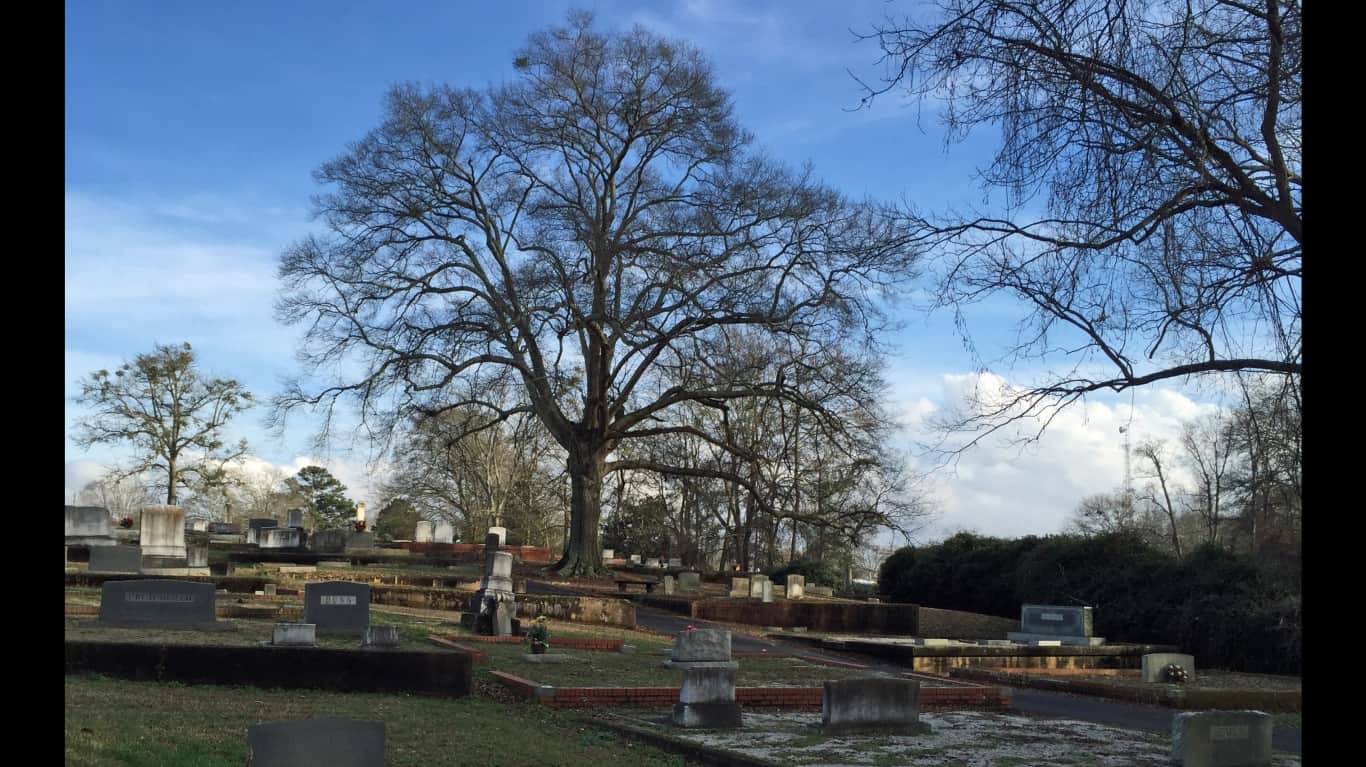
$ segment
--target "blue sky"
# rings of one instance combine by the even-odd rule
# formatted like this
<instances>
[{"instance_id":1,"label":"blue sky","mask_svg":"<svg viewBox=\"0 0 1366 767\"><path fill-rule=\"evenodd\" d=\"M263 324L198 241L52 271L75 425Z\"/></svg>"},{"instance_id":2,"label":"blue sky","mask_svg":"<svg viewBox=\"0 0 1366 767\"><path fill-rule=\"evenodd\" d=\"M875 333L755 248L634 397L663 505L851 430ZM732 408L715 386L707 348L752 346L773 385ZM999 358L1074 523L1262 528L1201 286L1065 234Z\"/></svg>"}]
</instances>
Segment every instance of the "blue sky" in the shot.
<instances>
[{"instance_id":1,"label":"blue sky","mask_svg":"<svg viewBox=\"0 0 1366 767\"><path fill-rule=\"evenodd\" d=\"M312 171L378 123L382 95L394 81L443 82L476 88L513 78L512 57L531 32L564 21L568 4L545 2L453 3L127 3L72 1L66 5L65 231L66 255L65 395L67 428L65 498L121 455L114 449L78 450L68 438L77 412L70 400L82 375L150 350L154 343L192 342L206 370L236 377L263 400L294 367L295 330L273 320L276 259L292 240L308 232ZM852 196L910 200L931 209L982 202L973 169L985 163L998 136L988 131L946 148L936 116L888 95L858 111L860 91L847 69L867 79L878 76L876 46L854 42L849 28L866 30L887 11L909 10L912 4L865 0L838 2L694 2L581 2L606 29L639 24L698 45L712 58L719 81L733 92L738 118L772 155L794 164L812 161L818 176ZM1129 396L1074 411L1029 452L989 446L962 458L957 473L933 480L943 513L930 535L966 528L999 535L1055 532L1083 495L1108 489L1122 477L1122 454L1116 428L1129 417ZM971 380L972 365L947 318L907 314L888 366L907 442L917 434L921 417L955 398ZM234 425L260 460L290 470L321 461L373 506L376 478L359 454L310 452L308 424L300 421L279 441L266 433L257 410ZM1171 437L1180 419L1208 407L1200 393L1169 388L1133 396L1135 433ZM1001 301L968 313L981 345L1003 344L1016 307Z\"/></svg>"}]
</instances>

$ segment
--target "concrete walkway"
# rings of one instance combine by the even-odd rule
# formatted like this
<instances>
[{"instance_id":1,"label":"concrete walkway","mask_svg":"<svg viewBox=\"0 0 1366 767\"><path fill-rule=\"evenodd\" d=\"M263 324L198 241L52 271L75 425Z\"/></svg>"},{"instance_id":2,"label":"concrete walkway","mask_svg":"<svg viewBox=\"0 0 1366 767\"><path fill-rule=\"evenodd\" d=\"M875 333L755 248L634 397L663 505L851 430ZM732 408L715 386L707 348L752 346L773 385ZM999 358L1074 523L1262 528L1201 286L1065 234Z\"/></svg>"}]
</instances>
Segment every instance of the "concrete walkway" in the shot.
<instances>
[{"instance_id":1,"label":"concrete walkway","mask_svg":"<svg viewBox=\"0 0 1366 767\"><path fill-rule=\"evenodd\" d=\"M1046 718L1074 719L1126 729L1169 734L1176 709L1040 690L1012 688L1012 709L1020 713ZM636 618L638 627L658 633L672 634L685 630L690 625L700 628L712 628L732 631L732 651L746 653L766 652L777 655L813 656L831 660L860 663L880 671L893 672L906 671L904 667L853 653L835 652L811 646L752 636L736 632L734 627L689 617L636 603ZM1277 726L1273 730L1273 749L1296 754L1301 754L1301 729ZM579 591L528 581L527 590L533 593L574 595Z\"/></svg>"}]
</instances>

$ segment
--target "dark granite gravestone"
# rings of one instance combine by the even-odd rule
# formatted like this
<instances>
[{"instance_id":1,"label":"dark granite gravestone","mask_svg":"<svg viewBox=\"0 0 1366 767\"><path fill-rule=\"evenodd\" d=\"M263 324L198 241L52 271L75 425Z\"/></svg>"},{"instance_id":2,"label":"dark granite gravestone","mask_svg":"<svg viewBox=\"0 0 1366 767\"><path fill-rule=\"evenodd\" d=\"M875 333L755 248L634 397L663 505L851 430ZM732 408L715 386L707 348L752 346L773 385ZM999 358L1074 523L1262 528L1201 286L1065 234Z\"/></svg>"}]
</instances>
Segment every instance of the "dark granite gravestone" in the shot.
<instances>
[{"instance_id":1,"label":"dark granite gravestone","mask_svg":"<svg viewBox=\"0 0 1366 767\"><path fill-rule=\"evenodd\" d=\"M821 731L828 735L867 731L885 731L903 734L922 734L928 731L928 726L919 721L919 683L912 680L884 678L855 678L824 682Z\"/></svg>"},{"instance_id":2,"label":"dark granite gravestone","mask_svg":"<svg viewBox=\"0 0 1366 767\"><path fill-rule=\"evenodd\" d=\"M335 633L363 636L369 624L370 585L344 581L329 581L305 584L304 605L304 623L316 624L318 633Z\"/></svg>"},{"instance_id":3,"label":"dark granite gravestone","mask_svg":"<svg viewBox=\"0 0 1366 767\"><path fill-rule=\"evenodd\" d=\"M106 573L139 574L142 562L142 551L140 547L132 546L115 545L91 547L88 571L92 573Z\"/></svg>"},{"instance_id":4,"label":"dark granite gravestone","mask_svg":"<svg viewBox=\"0 0 1366 767\"><path fill-rule=\"evenodd\" d=\"M355 534L351 531L341 530L320 530L314 532L308 537L307 546L309 550L321 553L342 553L346 547L348 536Z\"/></svg>"},{"instance_id":5,"label":"dark granite gravestone","mask_svg":"<svg viewBox=\"0 0 1366 767\"><path fill-rule=\"evenodd\" d=\"M1172 725L1172 745L1169 764L1181 767L1270 767L1273 762L1272 744L1273 722L1271 715L1260 711L1242 710L1215 710L1174 714Z\"/></svg>"},{"instance_id":6,"label":"dark granite gravestone","mask_svg":"<svg viewBox=\"0 0 1366 767\"><path fill-rule=\"evenodd\" d=\"M1021 619L1021 632L1062 636L1092 636L1092 607L1036 605L1027 604L1022 606Z\"/></svg>"},{"instance_id":7,"label":"dark granite gravestone","mask_svg":"<svg viewBox=\"0 0 1366 767\"><path fill-rule=\"evenodd\" d=\"M309 719L290 721L268 722L252 725L248 731L248 767L299 767L307 765L334 767L384 767L385 738L384 723L379 721L335 719Z\"/></svg>"},{"instance_id":8,"label":"dark granite gravestone","mask_svg":"<svg viewBox=\"0 0 1366 767\"><path fill-rule=\"evenodd\" d=\"M215 608L215 592L213 584L161 579L108 581L103 584L99 616L99 622L112 625L138 626L145 625L182 625L201 626L217 624Z\"/></svg>"}]
</instances>

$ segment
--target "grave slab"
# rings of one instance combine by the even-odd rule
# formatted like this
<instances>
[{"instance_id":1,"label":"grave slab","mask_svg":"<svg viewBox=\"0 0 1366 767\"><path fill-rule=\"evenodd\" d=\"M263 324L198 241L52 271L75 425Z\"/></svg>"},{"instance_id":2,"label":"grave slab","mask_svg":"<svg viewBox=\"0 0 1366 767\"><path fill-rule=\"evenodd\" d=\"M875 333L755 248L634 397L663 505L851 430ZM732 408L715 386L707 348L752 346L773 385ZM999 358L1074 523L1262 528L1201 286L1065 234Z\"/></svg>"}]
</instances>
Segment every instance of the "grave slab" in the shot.
<instances>
[{"instance_id":1,"label":"grave slab","mask_svg":"<svg viewBox=\"0 0 1366 767\"><path fill-rule=\"evenodd\" d=\"M1218 711L1184 712L1173 715L1171 764L1183 767L1269 767L1272 763L1272 717L1265 712L1245 710L1241 711Z\"/></svg>"},{"instance_id":2,"label":"grave slab","mask_svg":"<svg viewBox=\"0 0 1366 767\"><path fill-rule=\"evenodd\" d=\"M303 765L326 765L330 767L384 767L385 737L384 722L378 721L335 719L310 719L259 723L248 728L248 767L299 767Z\"/></svg>"},{"instance_id":3,"label":"grave slab","mask_svg":"<svg viewBox=\"0 0 1366 767\"><path fill-rule=\"evenodd\" d=\"M824 682L821 731L826 734L837 734L865 731L886 731L901 734L916 734L928 732L928 726L919 721L919 683L912 680L884 678L857 678Z\"/></svg>"},{"instance_id":4,"label":"grave slab","mask_svg":"<svg viewBox=\"0 0 1366 767\"><path fill-rule=\"evenodd\" d=\"M1141 663L1141 677L1144 682L1165 682L1163 671L1168 665L1175 664L1181 666L1188 674L1188 681L1193 681L1195 677L1195 660L1193 655L1177 653L1150 653L1142 656Z\"/></svg>"}]
</instances>

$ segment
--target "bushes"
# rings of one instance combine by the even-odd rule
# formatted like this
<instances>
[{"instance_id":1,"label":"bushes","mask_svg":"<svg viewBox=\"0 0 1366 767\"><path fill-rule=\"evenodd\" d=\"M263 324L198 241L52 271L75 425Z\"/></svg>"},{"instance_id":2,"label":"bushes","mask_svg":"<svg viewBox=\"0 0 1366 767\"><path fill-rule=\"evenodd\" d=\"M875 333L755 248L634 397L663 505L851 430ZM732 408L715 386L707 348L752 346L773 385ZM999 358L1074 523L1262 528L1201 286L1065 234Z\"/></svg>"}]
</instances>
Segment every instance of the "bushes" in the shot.
<instances>
[{"instance_id":1,"label":"bushes","mask_svg":"<svg viewBox=\"0 0 1366 767\"><path fill-rule=\"evenodd\" d=\"M1016 618L1023 603L1093 605L1096 634L1118 641L1176 644L1197 657L1200 666L1259 672L1299 673L1303 661L1301 601L1296 585L1270 575L1250 559L1216 546L1201 546L1179 561L1136 538L1122 533L1086 538L1070 536L1031 537L1009 540L961 534L934 546L899 549L881 566L879 588L894 601Z\"/></svg>"},{"instance_id":2,"label":"bushes","mask_svg":"<svg viewBox=\"0 0 1366 767\"><path fill-rule=\"evenodd\" d=\"M834 587L843 584L843 576L835 565L824 560L815 560L803 558L799 558L767 573L772 582L779 585L785 584L786 578L789 574L803 575L808 585L822 584Z\"/></svg>"}]
</instances>

